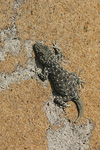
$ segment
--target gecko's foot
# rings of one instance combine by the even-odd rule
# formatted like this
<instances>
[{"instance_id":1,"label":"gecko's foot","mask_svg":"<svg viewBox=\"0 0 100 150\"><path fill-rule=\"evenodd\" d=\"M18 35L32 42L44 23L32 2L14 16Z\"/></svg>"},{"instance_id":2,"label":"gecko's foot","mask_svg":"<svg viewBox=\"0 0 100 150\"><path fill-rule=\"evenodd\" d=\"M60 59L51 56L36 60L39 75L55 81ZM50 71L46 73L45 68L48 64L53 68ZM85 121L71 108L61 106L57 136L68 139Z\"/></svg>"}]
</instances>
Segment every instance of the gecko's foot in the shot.
<instances>
[{"instance_id":1,"label":"gecko's foot","mask_svg":"<svg viewBox=\"0 0 100 150\"><path fill-rule=\"evenodd\" d=\"M82 73L81 69L79 72L78 81L79 89L79 93L81 91L81 87L84 88L83 84L86 84L86 82L81 80L81 71Z\"/></svg>"},{"instance_id":2,"label":"gecko's foot","mask_svg":"<svg viewBox=\"0 0 100 150\"><path fill-rule=\"evenodd\" d=\"M66 101L65 103L64 101L64 97L58 96L54 99L54 103L58 105L58 107L60 107L64 112L66 116L67 114L65 110L66 107L71 107L71 103L69 106Z\"/></svg>"},{"instance_id":3,"label":"gecko's foot","mask_svg":"<svg viewBox=\"0 0 100 150\"><path fill-rule=\"evenodd\" d=\"M64 57L61 51L61 48L58 46L62 44L60 42L57 46L57 41L56 39L54 43L53 41L51 42L53 46L50 48L53 48L55 51L55 55L57 55L59 61L60 59L63 60L64 58Z\"/></svg>"},{"instance_id":4,"label":"gecko's foot","mask_svg":"<svg viewBox=\"0 0 100 150\"><path fill-rule=\"evenodd\" d=\"M58 47L59 45L60 47L61 43L59 43L57 47L57 43L58 40L55 40L55 42L51 41L51 42L53 46L54 47L60 49L62 49Z\"/></svg>"},{"instance_id":5,"label":"gecko's foot","mask_svg":"<svg viewBox=\"0 0 100 150\"><path fill-rule=\"evenodd\" d=\"M63 109L63 110L65 114L66 116L67 114L65 110L66 107L71 107L71 103L70 105L67 105L65 102L63 106L60 107Z\"/></svg>"},{"instance_id":6,"label":"gecko's foot","mask_svg":"<svg viewBox=\"0 0 100 150\"><path fill-rule=\"evenodd\" d=\"M53 48L54 49L56 54L60 54L61 52L61 48L58 46L62 44L60 42L57 46L57 40L55 40L55 44L52 40L51 42L53 46L50 48Z\"/></svg>"},{"instance_id":7,"label":"gecko's foot","mask_svg":"<svg viewBox=\"0 0 100 150\"><path fill-rule=\"evenodd\" d=\"M65 115L67 115L66 110L65 112L65 108L62 108Z\"/></svg>"}]
</instances>

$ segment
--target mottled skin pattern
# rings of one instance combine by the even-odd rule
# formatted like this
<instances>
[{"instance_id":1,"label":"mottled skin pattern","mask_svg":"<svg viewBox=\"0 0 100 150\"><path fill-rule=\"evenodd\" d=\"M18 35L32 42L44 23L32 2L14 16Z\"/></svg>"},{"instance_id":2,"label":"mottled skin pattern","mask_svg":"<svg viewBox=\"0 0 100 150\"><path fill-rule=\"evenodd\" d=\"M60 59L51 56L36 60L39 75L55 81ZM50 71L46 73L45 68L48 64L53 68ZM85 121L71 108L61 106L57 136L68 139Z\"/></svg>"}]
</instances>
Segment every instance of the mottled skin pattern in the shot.
<instances>
[{"instance_id":1,"label":"mottled skin pattern","mask_svg":"<svg viewBox=\"0 0 100 150\"><path fill-rule=\"evenodd\" d=\"M42 80L46 80L48 77L51 82L54 88L57 95L54 101L58 106L62 107L65 113L65 108L68 106L66 102L70 101L70 100L74 102L76 104L78 111L78 117L75 122L76 123L80 120L83 114L84 109L82 100L81 99L78 94L78 85L81 89L82 82L83 83L85 82L81 81L81 80L80 76L76 75L78 74L74 72L70 73L63 68L62 67L59 63L59 61L62 57L62 53L60 52L60 48L55 44L53 44L53 48L55 52L55 53L47 46L42 44L38 42L35 44L34 44L33 48L35 52L35 54L40 63L43 65L43 69L42 73L38 74L39 76Z\"/></svg>"}]
</instances>

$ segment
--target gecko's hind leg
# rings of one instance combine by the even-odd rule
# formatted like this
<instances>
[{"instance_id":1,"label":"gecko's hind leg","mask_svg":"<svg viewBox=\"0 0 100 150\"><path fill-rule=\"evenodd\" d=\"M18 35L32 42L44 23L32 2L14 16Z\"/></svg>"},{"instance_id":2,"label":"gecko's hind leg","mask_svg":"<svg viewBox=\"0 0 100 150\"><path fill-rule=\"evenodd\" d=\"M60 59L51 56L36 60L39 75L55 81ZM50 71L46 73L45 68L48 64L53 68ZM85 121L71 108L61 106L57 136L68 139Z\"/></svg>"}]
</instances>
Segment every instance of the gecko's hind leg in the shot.
<instances>
[{"instance_id":1,"label":"gecko's hind leg","mask_svg":"<svg viewBox=\"0 0 100 150\"><path fill-rule=\"evenodd\" d=\"M54 103L58 105L58 106L62 108L66 116L67 114L65 110L66 107L70 107L72 105L67 105L66 101L65 103L64 101L64 97L58 96L54 99Z\"/></svg>"}]
</instances>

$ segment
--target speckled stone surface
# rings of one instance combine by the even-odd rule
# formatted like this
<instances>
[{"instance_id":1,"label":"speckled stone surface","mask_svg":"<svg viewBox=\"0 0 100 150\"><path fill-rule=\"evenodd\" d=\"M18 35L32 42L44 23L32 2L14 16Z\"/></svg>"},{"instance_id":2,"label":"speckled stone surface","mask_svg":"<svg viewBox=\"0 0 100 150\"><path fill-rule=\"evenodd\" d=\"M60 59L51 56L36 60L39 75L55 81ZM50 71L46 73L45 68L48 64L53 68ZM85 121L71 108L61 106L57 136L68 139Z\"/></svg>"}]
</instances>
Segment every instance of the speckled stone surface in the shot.
<instances>
[{"instance_id":1,"label":"speckled stone surface","mask_svg":"<svg viewBox=\"0 0 100 150\"><path fill-rule=\"evenodd\" d=\"M84 114L79 124L87 123L87 119L92 119L95 126L91 136L90 145L88 149L93 150L100 150L100 84L99 86L100 78L100 70L99 68L100 60L100 0L81 0L79 1L71 0L64 1L66 0L44 0L33 0L29 1L25 0L18 0L14 1L10 0L5 1L1 0L0 3L0 72L0 134L1 136L0 145L1 150L35 150L50 150L50 142L49 136L51 136L51 127L53 135L55 130L60 131L60 136L62 135L61 126L65 126L65 124L63 125L62 121L57 124L61 124L60 127L56 127L55 123L52 124L54 118L50 121L47 114L50 110L46 111L46 107L44 108L45 104L49 105L47 102L53 99L51 92L52 90L50 85L48 81L44 83L40 80L39 80L34 72L35 70L35 62L34 58L35 56L32 50L32 46L36 41L40 40L46 42L47 45L51 46L50 44L52 40L57 39L62 43L61 48L62 53L65 57L65 62L66 62L63 66L66 70L79 72L79 70L83 70L81 76L86 83L80 94L84 104ZM67 109L68 117L73 121L77 116L77 111L73 103L72 107ZM60 146L58 150L62 150ZM88 130L89 134L92 131ZM59 115L61 112L57 112ZM53 111L53 117L55 114ZM59 111L59 108L56 109Z\"/></svg>"}]
</instances>

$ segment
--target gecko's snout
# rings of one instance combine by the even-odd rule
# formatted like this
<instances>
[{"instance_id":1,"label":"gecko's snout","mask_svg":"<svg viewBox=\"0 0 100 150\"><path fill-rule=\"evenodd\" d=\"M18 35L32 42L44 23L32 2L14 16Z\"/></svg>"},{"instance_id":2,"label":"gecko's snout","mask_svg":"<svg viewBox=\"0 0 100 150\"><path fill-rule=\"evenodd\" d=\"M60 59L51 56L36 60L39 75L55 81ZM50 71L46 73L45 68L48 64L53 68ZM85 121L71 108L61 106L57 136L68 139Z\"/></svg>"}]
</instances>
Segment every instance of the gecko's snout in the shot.
<instances>
[{"instance_id":1,"label":"gecko's snout","mask_svg":"<svg viewBox=\"0 0 100 150\"><path fill-rule=\"evenodd\" d=\"M39 51L39 46L36 42L33 46L33 49L35 53L38 53Z\"/></svg>"},{"instance_id":2,"label":"gecko's snout","mask_svg":"<svg viewBox=\"0 0 100 150\"><path fill-rule=\"evenodd\" d=\"M37 44L36 42L33 46L34 51L35 51L39 52L41 48L43 45L42 44L37 42Z\"/></svg>"},{"instance_id":3,"label":"gecko's snout","mask_svg":"<svg viewBox=\"0 0 100 150\"><path fill-rule=\"evenodd\" d=\"M33 46L34 51L37 47L38 47L36 42Z\"/></svg>"}]
</instances>

